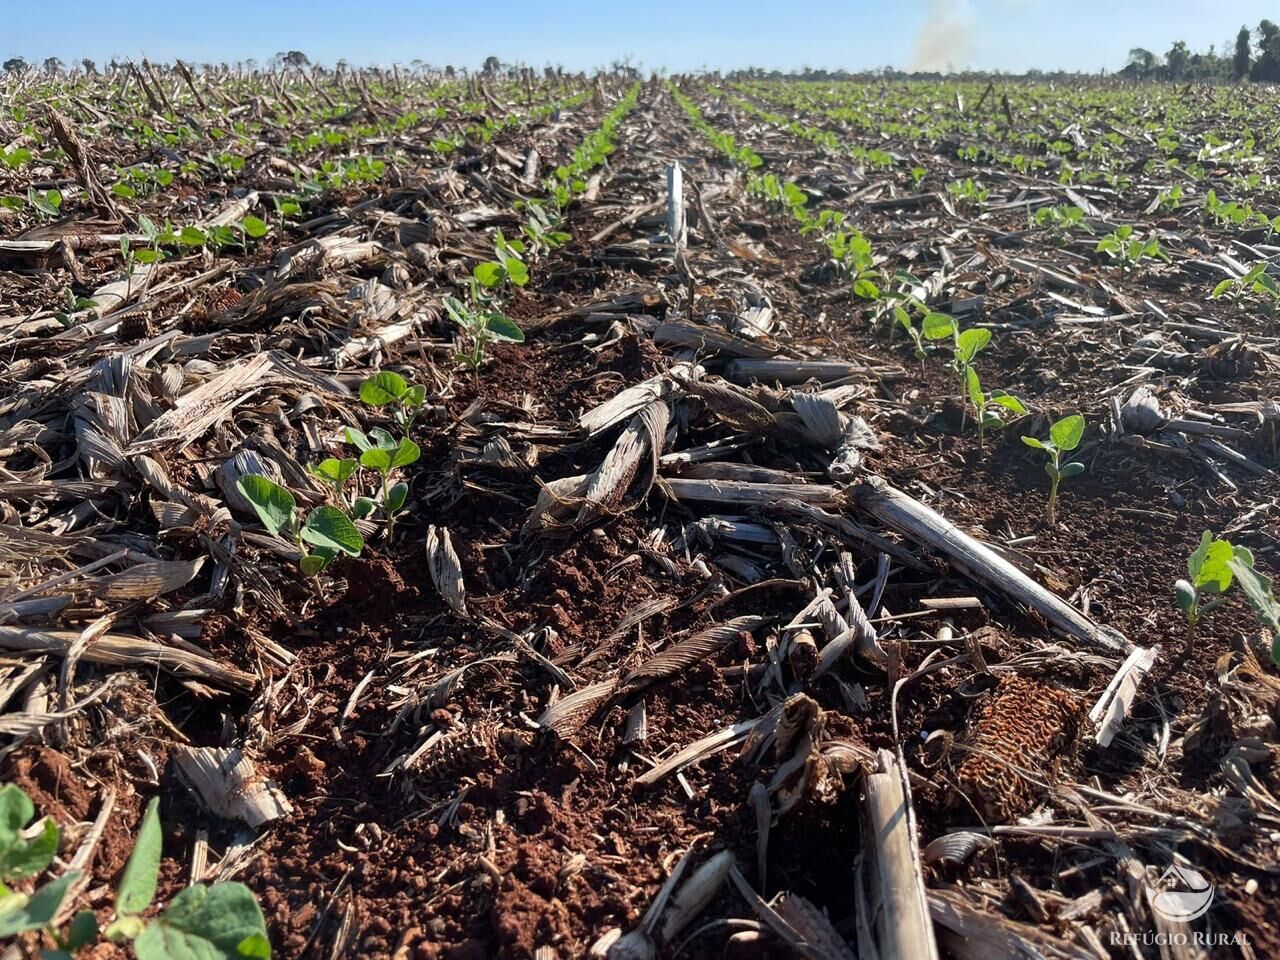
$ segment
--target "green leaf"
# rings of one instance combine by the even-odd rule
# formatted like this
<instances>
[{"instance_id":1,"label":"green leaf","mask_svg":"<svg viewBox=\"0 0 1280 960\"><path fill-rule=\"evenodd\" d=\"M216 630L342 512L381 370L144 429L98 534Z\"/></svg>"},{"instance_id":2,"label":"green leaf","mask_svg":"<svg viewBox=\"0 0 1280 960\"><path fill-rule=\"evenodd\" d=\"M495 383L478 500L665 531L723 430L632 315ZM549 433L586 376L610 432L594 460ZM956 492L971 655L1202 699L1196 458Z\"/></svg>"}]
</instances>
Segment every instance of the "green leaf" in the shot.
<instances>
[{"instance_id":1,"label":"green leaf","mask_svg":"<svg viewBox=\"0 0 1280 960\"><path fill-rule=\"evenodd\" d=\"M486 261L477 265L473 270L473 274L476 280L485 287L491 289L500 285L505 278L505 272L501 264L493 261Z\"/></svg>"},{"instance_id":2,"label":"green leaf","mask_svg":"<svg viewBox=\"0 0 1280 960\"><path fill-rule=\"evenodd\" d=\"M374 445L363 432L355 428L347 427L344 431L344 435L346 442L356 447L363 452L373 447Z\"/></svg>"},{"instance_id":3,"label":"green leaf","mask_svg":"<svg viewBox=\"0 0 1280 960\"><path fill-rule=\"evenodd\" d=\"M269 229L268 225L265 221L258 217L250 215L245 217L242 222L242 226L245 232L249 237L257 239L266 235Z\"/></svg>"},{"instance_id":4,"label":"green leaf","mask_svg":"<svg viewBox=\"0 0 1280 960\"><path fill-rule=\"evenodd\" d=\"M360 460L362 466L385 473L391 469L391 454L378 446L362 452Z\"/></svg>"},{"instance_id":5,"label":"green leaf","mask_svg":"<svg viewBox=\"0 0 1280 960\"><path fill-rule=\"evenodd\" d=\"M392 451L396 449L398 445L398 440L386 429L382 427L375 427L370 430L370 436L373 438L376 448L388 451Z\"/></svg>"},{"instance_id":6,"label":"green leaf","mask_svg":"<svg viewBox=\"0 0 1280 960\"><path fill-rule=\"evenodd\" d=\"M490 313L486 315L485 328L493 339L508 342L520 343L524 342L524 333L516 324L503 314L499 313Z\"/></svg>"},{"instance_id":7,"label":"green leaf","mask_svg":"<svg viewBox=\"0 0 1280 960\"><path fill-rule=\"evenodd\" d=\"M1236 556L1228 563L1246 598L1259 620L1274 632L1280 633L1280 605L1274 596L1270 579L1256 570L1240 556Z\"/></svg>"},{"instance_id":8,"label":"green leaf","mask_svg":"<svg viewBox=\"0 0 1280 960\"><path fill-rule=\"evenodd\" d=\"M277 535L283 530L292 525L296 504L294 497L287 489L264 476L253 474L241 476L237 481L237 489L250 502L262 523L273 535Z\"/></svg>"},{"instance_id":9,"label":"green leaf","mask_svg":"<svg viewBox=\"0 0 1280 960\"><path fill-rule=\"evenodd\" d=\"M522 286L526 285L529 279L529 272L526 264L519 260L513 259L507 262L506 268L509 280L518 286Z\"/></svg>"},{"instance_id":10,"label":"green leaf","mask_svg":"<svg viewBox=\"0 0 1280 960\"><path fill-rule=\"evenodd\" d=\"M1061 466L1059 470L1060 477L1064 479L1080 475L1084 473L1086 468L1084 464L1079 462L1071 462Z\"/></svg>"},{"instance_id":11,"label":"green leaf","mask_svg":"<svg viewBox=\"0 0 1280 960\"><path fill-rule=\"evenodd\" d=\"M977 408L981 408L986 398L982 390L979 376L974 368L970 367L965 370L966 385L969 398L972 404Z\"/></svg>"},{"instance_id":12,"label":"green leaf","mask_svg":"<svg viewBox=\"0 0 1280 960\"><path fill-rule=\"evenodd\" d=\"M879 298L880 294L880 290L873 281L865 278L860 278L853 285L853 291L854 295L862 299L871 300L875 300Z\"/></svg>"},{"instance_id":13,"label":"green leaf","mask_svg":"<svg viewBox=\"0 0 1280 960\"><path fill-rule=\"evenodd\" d=\"M19 787L13 784L6 784L0 790L0 858L7 860L13 850L23 844L19 833L34 816L35 812L34 804L26 793ZM11 875L6 871L0 874L0 880Z\"/></svg>"},{"instance_id":14,"label":"green leaf","mask_svg":"<svg viewBox=\"0 0 1280 960\"><path fill-rule=\"evenodd\" d=\"M59 839L59 831L55 822L50 817L44 821L44 826L40 834L28 842L20 840L7 851L0 855L0 878L8 880L25 878L35 876L48 867L57 851Z\"/></svg>"},{"instance_id":15,"label":"green leaf","mask_svg":"<svg viewBox=\"0 0 1280 960\"><path fill-rule=\"evenodd\" d=\"M96 917L91 910L82 910L75 915L68 928L65 938L65 945L70 950L77 950L88 945L98 937L99 927Z\"/></svg>"},{"instance_id":16,"label":"green leaf","mask_svg":"<svg viewBox=\"0 0 1280 960\"><path fill-rule=\"evenodd\" d=\"M992 334L989 329L981 328L970 328L961 332L958 336L956 346L956 356L961 362L970 363L976 356L991 340Z\"/></svg>"},{"instance_id":17,"label":"green leaf","mask_svg":"<svg viewBox=\"0 0 1280 960\"><path fill-rule=\"evenodd\" d=\"M1038 439L1034 437L1024 435L1020 438L1024 444L1030 447L1043 450L1047 449L1044 443Z\"/></svg>"},{"instance_id":18,"label":"green leaf","mask_svg":"<svg viewBox=\"0 0 1280 960\"><path fill-rule=\"evenodd\" d=\"M1057 447L1063 451L1074 450L1079 444L1083 436L1085 425L1085 418L1077 413L1061 419L1053 424L1050 428L1050 438Z\"/></svg>"},{"instance_id":19,"label":"green leaf","mask_svg":"<svg viewBox=\"0 0 1280 960\"><path fill-rule=\"evenodd\" d=\"M249 889L236 881L207 886L200 884L182 890L162 914L150 923L133 944L138 960L234 960L245 957L260 958L269 957L269 950L264 954L261 946L266 939L266 926L261 910Z\"/></svg>"},{"instance_id":20,"label":"green leaf","mask_svg":"<svg viewBox=\"0 0 1280 960\"><path fill-rule=\"evenodd\" d=\"M21 894L11 894L0 901L0 938L10 937L22 932L43 929L51 924L59 909L70 885L78 879L80 871L72 870L38 890L28 898Z\"/></svg>"},{"instance_id":21,"label":"green leaf","mask_svg":"<svg viewBox=\"0 0 1280 960\"><path fill-rule=\"evenodd\" d=\"M1231 585L1233 576L1229 563L1235 556L1235 550L1229 542L1216 538L1209 545L1192 578L1195 588L1214 593L1224 593Z\"/></svg>"},{"instance_id":22,"label":"green leaf","mask_svg":"<svg viewBox=\"0 0 1280 960\"><path fill-rule=\"evenodd\" d=\"M143 264L152 264L160 261L163 256L158 250L146 248L135 251L133 255L136 262Z\"/></svg>"},{"instance_id":23,"label":"green leaf","mask_svg":"<svg viewBox=\"0 0 1280 960\"><path fill-rule=\"evenodd\" d=\"M425 386L420 384L416 384L411 386L405 395L401 398L401 402L406 406L415 407L420 406L424 403L426 394Z\"/></svg>"},{"instance_id":24,"label":"green leaf","mask_svg":"<svg viewBox=\"0 0 1280 960\"><path fill-rule=\"evenodd\" d=\"M417 461L420 456L420 449L417 444L407 438L402 438L392 456L390 464L391 468L406 466Z\"/></svg>"},{"instance_id":25,"label":"green leaf","mask_svg":"<svg viewBox=\"0 0 1280 960\"><path fill-rule=\"evenodd\" d=\"M896 304L893 308L893 314L897 323L905 329L910 331L914 328L910 317L906 310Z\"/></svg>"},{"instance_id":26,"label":"green leaf","mask_svg":"<svg viewBox=\"0 0 1280 960\"><path fill-rule=\"evenodd\" d=\"M116 896L115 905L117 914L140 914L150 905L156 892L163 842L162 829L158 810L159 798L153 797L145 810L134 848L122 874Z\"/></svg>"},{"instance_id":27,"label":"green leaf","mask_svg":"<svg viewBox=\"0 0 1280 960\"><path fill-rule=\"evenodd\" d=\"M408 385L403 377L392 371L382 371L373 377L362 382L359 389L360 399L365 403L372 406L382 406L399 400L408 390Z\"/></svg>"},{"instance_id":28,"label":"green leaf","mask_svg":"<svg viewBox=\"0 0 1280 960\"><path fill-rule=\"evenodd\" d=\"M1212 533L1206 530L1202 534L1201 538L1197 547L1188 558L1187 565L1188 574L1192 581L1196 579L1208 555L1209 549L1214 539Z\"/></svg>"},{"instance_id":29,"label":"green leaf","mask_svg":"<svg viewBox=\"0 0 1280 960\"><path fill-rule=\"evenodd\" d=\"M1195 589L1190 583L1185 580L1180 579L1175 582L1174 589L1176 603L1181 611L1190 619L1194 614L1197 606L1197 597Z\"/></svg>"},{"instance_id":30,"label":"green leaf","mask_svg":"<svg viewBox=\"0 0 1280 960\"><path fill-rule=\"evenodd\" d=\"M1027 414L1028 410L1019 398L1013 395L1000 390L993 390L988 399L993 403L997 404L1007 409L1016 414L1023 415Z\"/></svg>"},{"instance_id":31,"label":"green leaf","mask_svg":"<svg viewBox=\"0 0 1280 960\"><path fill-rule=\"evenodd\" d=\"M405 503L409 489L408 483L400 482L388 489L386 506L385 507L388 514L394 514L399 512Z\"/></svg>"},{"instance_id":32,"label":"green leaf","mask_svg":"<svg viewBox=\"0 0 1280 960\"><path fill-rule=\"evenodd\" d=\"M310 471L315 475L335 485L340 486L354 473L358 466L357 460L353 458L338 459L331 457L311 466Z\"/></svg>"},{"instance_id":33,"label":"green leaf","mask_svg":"<svg viewBox=\"0 0 1280 960\"><path fill-rule=\"evenodd\" d=\"M352 508L351 515L354 520L358 520L366 518L372 513L376 506L375 501L368 497L357 497L352 504Z\"/></svg>"},{"instance_id":34,"label":"green leaf","mask_svg":"<svg viewBox=\"0 0 1280 960\"><path fill-rule=\"evenodd\" d=\"M320 547L338 551L353 556L358 556L365 545L363 539L351 520L338 508L325 505L312 510L308 516L300 534L304 541Z\"/></svg>"},{"instance_id":35,"label":"green leaf","mask_svg":"<svg viewBox=\"0 0 1280 960\"><path fill-rule=\"evenodd\" d=\"M952 317L942 313L932 312L926 315L922 322L922 330L925 338L931 340L945 339L952 336L955 329L955 322Z\"/></svg>"},{"instance_id":36,"label":"green leaf","mask_svg":"<svg viewBox=\"0 0 1280 960\"><path fill-rule=\"evenodd\" d=\"M299 561L299 568L304 575L312 577L317 576L327 568L336 555L332 550L317 549L313 552L303 555Z\"/></svg>"},{"instance_id":37,"label":"green leaf","mask_svg":"<svg viewBox=\"0 0 1280 960\"><path fill-rule=\"evenodd\" d=\"M206 234L198 228L193 226L185 226L178 236L178 242L185 246L203 246L207 239Z\"/></svg>"}]
</instances>

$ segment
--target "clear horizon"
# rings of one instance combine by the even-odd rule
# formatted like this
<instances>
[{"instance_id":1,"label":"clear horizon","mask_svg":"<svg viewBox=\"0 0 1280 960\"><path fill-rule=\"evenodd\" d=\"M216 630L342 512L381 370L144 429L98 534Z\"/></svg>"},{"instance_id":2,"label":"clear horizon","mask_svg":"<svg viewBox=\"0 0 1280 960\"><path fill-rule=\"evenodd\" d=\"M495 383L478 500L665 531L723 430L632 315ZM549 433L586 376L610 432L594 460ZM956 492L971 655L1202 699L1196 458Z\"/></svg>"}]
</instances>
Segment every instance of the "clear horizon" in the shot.
<instances>
[{"instance_id":1,"label":"clear horizon","mask_svg":"<svg viewBox=\"0 0 1280 960\"><path fill-rule=\"evenodd\" d=\"M608 10L584 0L549 0L535 7L506 0L491 0L476 13L453 4L371 0L355 6L330 0L285 0L267 4L228 0L207 8L156 6L131 0L109 4L51 0L41 4L10 2L4 9L7 30L0 44L0 59L19 55L34 65L55 56L70 66L86 57L100 63L120 58L219 63L254 60L263 65L278 51L301 50L314 62L332 64L343 58L354 65L411 64L477 66L490 54L504 61L587 71L626 58L637 67L677 72L754 67L787 71L806 67L855 72L893 66L902 69L1025 72L1029 69L1094 72L1123 68L1130 48L1142 47L1162 56L1177 39L1196 51L1232 49L1237 30L1280 12L1257 0L1227 6L1202 0L1162 3L1143 0L1122 4L1086 0L1070 5L1044 0L914 0L894 5L820 0L784 6L752 0L707 0L697 5L654 0L643 6Z\"/></svg>"}]
</instances>

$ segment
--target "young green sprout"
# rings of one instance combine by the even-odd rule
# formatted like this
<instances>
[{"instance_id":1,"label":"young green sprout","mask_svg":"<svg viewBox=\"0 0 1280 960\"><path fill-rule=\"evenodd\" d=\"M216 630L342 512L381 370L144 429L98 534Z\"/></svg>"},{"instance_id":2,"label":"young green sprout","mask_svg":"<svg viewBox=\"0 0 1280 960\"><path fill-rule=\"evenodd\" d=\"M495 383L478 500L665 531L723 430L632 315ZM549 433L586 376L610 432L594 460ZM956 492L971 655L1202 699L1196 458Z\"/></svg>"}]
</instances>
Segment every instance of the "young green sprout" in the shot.
<instances>
[{"instance_id":1,"label":"young green sprout","mask_svg":"<svg viewBox=\"0 0 1280 960\"><path fill-rule=\"evenodd\" d=\"M248 474L237 479L236 488L252 506L259 519L272 535L284 537L296 543L303 552L298 565L306 576L316 577L340 554L357 557L364 547L364 541L351 519L340 509L326 505L311 510L303 522L294 497L288 489L262 475Z\"/></svg>"},{"instance_id":2,"label":"young green sprout","mask_svg":"<svg viewBox=\"0 0 1280 960\"><path fill-rule=\"evenodd\" d=\"M1234 577L1230 562L1235 558L1237 549L1228 541L1216 538L1208 531L1204 531L1198 547L1189 557L1187 562L1188 580L1177 580L1174 587L1177 604L1187 618L1189 629L1193 632L1201 617L1221 604L1225 599L1222 595L1231 587ZM1207 594L1216 594L1216 598L1205 603L1202 598Z\"/></svg>"},{"instance_id":3,"label":"young green sprout","mask_svg":"<svg viewBox=\"0 0 1280 960\"><path fill-rule=\"evenodd\" d=\"M1271 635L1271 654L1273 662L1280 666L1280 601L1276 598L1270 578L1255 569L1253 554L1245 547L1234 547L1232 557L1227 562L1247 601L1259 621Z\"/></svg>"},{"instance_id":4,"label":"young green sprout","mask_svg":"<svg viewBox=\"0 0 1280 960\"><path fill-rule=\"evenodd\" d=\"M1002 390L996 389L984 393L978 373L971 367L966 370L966 376L969 398L975 409L978 427L979 451L983 450L985 431L989 429L1001 429L1004 425L1004 415L1008 413L1017 416L1024 415L1029 411L1019 398Z\"/></svg>"},{"instance_id":5,"label":"young green sprout","mask_svg":"<svg viewBox=\"0 0 1280 960\"><path fill-rule=\"evenodd\" d=\"M922 319L922 336L928 340L952 339L953 357L950 365L959 378L960 394L962 406L966 396L971 396L970 372L977 356L990 342L992 335L990 329L978 327L962 329L953 317L939 312L930 312Z\"/></svg>"},{"instance_id":6,"label":"young green sprout","mask_svg":"<svg viewBox=\"0 0 1280 960\"><path fill-rule=\"evenodd\" d=\"M271 952L264 916L251 890L240 882L197 883L182 890L161 909L153 910L163 853L163 833L156 796L147 804L135 846L121 873L109 924L101 930L93 910L77 911L62 930L55 923L83 873L73 868L29 895L16 892L0 883L0 938L9 939L26 932L42 931L57 947L39 952L43 960L67 960L98 943L101 936L116 944L131 943L137 960L171 960L175 958L270 958ZM34 816L34 805L23 789L8 783L0 787L0 877L7 880L35 877L49 866L58 847L59 830L49 818L33 840L24 839L22 828Z\"/></svg>"},{"instance_id":7,"label":"young green sprout","mask_svg":"<svg viewBox=\"0 0 1280 960\"><path fill-rule=\"evenodd\" d=\"M461 330L467 348L455 352L455 359L465 364L476 372L485 361L488 344L497 342L524 343L524 335L520 328L503 313L470 305L454 297L444 297L444 304L449 315Z\"/></svg>"},{"instance_id":8,"label":"young green sprout","mask_svg":"<svg viewBox=\"0 0 1280 960\"><path fill-rule=\"evenodd\" d=\"M1046 520L1051 527L1055 525L1055 510L1058 488L1061 480L1085 473L1085 466L1079 462L1061 463L1062 454L1075 450L1082 440L1085 424L1083 416L1076 414L1062 418L1050 426L1048 441L1028 436L1020 438L1026 445L1045 452L1049 458L1044 468L1052 481L1046 509Z\"/></svg>"},{"instance_id":9,"label":"young green sprout","mask_svg":"<svg viewBox=\"0 0 1280 960\"><path fill-rule=\"evenodd\" d=\"M426 391L424 385L410 384L400 375L392 371L383 371L361 383L359 390L360 399L367 405L379 408L390 405L393 419L399 428L408 432L424 404Z\"/></svg>"},{"instance_id":10,"label":"young green sprout","mask_svg":"<svg viewBox=\"0 0 1280 960\"><path fill-rule=\"evenodd\" d=\"M495 260L481 262L473 270L474 277L486 290L501 291L509 283L522 288L529 280L528 268L523 261L524 243L518 240L507 241L501 230L497 230L494 243Z\"/></svg>"},{"instance_id":11,"label":"young green sprout","mask_svg":"<svg viewBox=\"0 0 1280 960\"><path fill-rule=\"evenodd\" d=\"M1122 225L1099 241L1095 251L1106 255L1108 259L1120 266L1123 272L1128 273L1135 271L1145 259L1157 259L1169 262L1170 258L1155 237L1143 237L1136 235L1132 226Z\"/></svg>"},{"instance_id":12,"label":"young green sprout","mask_svg":"<svg viewBox=\"0 0 1280 960\"><path fill-rule=\"evenodd\" d=\"M393 538L395 517L403 507L408 495L408 486L406 482L389 483L391 471L414 463L420 458L420 448L409 438L396 439L384 429L375 426L367 436L362 432L348 427L345 432L346 440L360 450L359 465L377 472L380 479L380 497L376 503L368 498L357 498L353 505L353 515L357 520L367 516L375 505L380 506L387 524L387 539Z\"/></svg>"}]
</instances>

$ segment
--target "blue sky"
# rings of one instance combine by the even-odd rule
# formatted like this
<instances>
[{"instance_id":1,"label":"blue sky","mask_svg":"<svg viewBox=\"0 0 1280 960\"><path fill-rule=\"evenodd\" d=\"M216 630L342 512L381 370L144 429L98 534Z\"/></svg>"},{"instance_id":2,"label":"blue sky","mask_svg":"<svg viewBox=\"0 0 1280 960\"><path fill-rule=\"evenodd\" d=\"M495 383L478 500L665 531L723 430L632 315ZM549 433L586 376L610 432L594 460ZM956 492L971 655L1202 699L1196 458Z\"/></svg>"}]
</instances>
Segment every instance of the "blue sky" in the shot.
<instances>
[{"instance_id":1,"label":"blue sky","mask_svg":"<svg viewBox=\"0 0 1280 960\"><path fill-rule=\"evenodd\" d=\"M476 65L491 53L505 60L589 69L626 55L645 67L677 71L752 65L782 69L809 66L856 69L884 66L1021 70L1032 67L1091 70L1122 67L1129 47L1142 46L1163 53L1175 39L1185 39L1194 50L1230 43L1242 23L1253 27L1267 15L1280 21L1280 6L1261 0L917 0L869 3L864 0L651 0L491 0L412 3L407 0L216 0L162 4L152 0L0 0L0 58L19 55L35 62L54 55L66 60L148 56L155 60L230 61L253 58L264 62L278 50L299 49L320 62L407 63L417 58L431 64Z\"/></svg>"}]
</instances>

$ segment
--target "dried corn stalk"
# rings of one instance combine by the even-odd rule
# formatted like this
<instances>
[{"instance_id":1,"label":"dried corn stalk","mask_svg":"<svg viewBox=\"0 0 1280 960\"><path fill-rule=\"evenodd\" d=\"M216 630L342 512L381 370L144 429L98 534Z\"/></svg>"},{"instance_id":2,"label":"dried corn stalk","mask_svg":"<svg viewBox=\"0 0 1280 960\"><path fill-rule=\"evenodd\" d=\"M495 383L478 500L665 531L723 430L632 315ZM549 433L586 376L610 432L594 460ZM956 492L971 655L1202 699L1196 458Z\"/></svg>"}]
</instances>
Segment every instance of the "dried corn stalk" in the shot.
<instances>
[{"instance_id":1,"label":"dried corn stalk","mask_svg":"<svg viewBox=\"0 0 1280 960\"><path fill-rule=\"evenodd\" d=\"M764 617L744 616L710 627L692 635L663 651L630 672L625 678L619 689L619 695L629 694L651 683L690 668L710 658L731 641L743 633L751 633L765 622Z\"/></svg>"},{"instance_id":2,"label":"dried corn stalk","mask_svg":"<svg viewBox=\"0 0 1280 960\"><path fill-rule=\"evenodd\" d=\"M212 748L191 748L179 745L173 748L173 757L178 767L207 809L216 816L245 823L255 829L292 812L292 806L272 781L258 774L253 762L237 749Z\"/></svg>"},{"instance_id":3,"label":"dried corn stalk","mask_svg":"<svg viewBox=\"0 0 1280 960\"><path fill-rule=\"evenodd\" d=\"M465 589L460 562L453 547L448 528L429 525L426 537L426 548L432 581L452 611L459 616L464 617L468 616L466 605Z\"/></svg>"}]
</instances>

